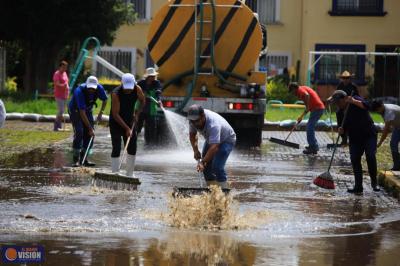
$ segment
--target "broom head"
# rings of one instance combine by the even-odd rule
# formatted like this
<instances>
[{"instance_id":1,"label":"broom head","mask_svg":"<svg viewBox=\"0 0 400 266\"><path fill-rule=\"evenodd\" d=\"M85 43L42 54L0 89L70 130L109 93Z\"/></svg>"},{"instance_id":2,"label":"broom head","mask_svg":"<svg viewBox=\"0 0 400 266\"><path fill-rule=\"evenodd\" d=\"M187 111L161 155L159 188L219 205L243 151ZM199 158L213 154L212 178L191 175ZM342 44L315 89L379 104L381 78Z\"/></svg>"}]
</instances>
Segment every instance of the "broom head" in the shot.
<instances>
[{"instance_id":1,"label":"broom head","mask_svg":"<svg viewBox=\"0 0 400 266\"><path fill-rule=\"evenodd\" d=\"M172 194L174 198L175 197L190 197L194 195L201 195L204 193L208 193L211 191L210 188L206 187L202 188L194 187L175 187ZM220 190L222 190L225 194L228 194L230 191L230 189L224 188Z\"/></svg>"},{"instance_id":2,"label":"broom head","mask_svg":"<svg viewBox=\"0 0 400 266\"><path fill-rule=\"evenodd\" d=\"M295 143L279 139L273 137L272 136L269 140L274 143L275 143L286 146L298 149L300 148L300 145L297 143Z\"/></svg>"},{"instance_id":3,"label":"broom head","mask_svg":"<svg viewBox=\"0 0 400 266\"><path fill-rule=\"evenodd\" d=\"M335 185L332 177L329 171L321 174L314 179L313 182L316 186L326 189L335 189Z\"/></svg>"}]
</instances>

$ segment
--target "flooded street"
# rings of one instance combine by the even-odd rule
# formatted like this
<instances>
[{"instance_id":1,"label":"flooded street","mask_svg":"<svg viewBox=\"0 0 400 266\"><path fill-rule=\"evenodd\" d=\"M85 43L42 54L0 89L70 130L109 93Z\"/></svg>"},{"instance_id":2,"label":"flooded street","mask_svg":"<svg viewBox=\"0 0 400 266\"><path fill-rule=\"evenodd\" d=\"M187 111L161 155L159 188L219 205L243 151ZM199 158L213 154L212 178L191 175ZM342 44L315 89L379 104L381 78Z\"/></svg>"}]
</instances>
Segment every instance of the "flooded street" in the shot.
<instances>
[{"instance_id":1,"label":"flooded street","mask_svg":"<svg viewBox=\"0 0 400 266\"><path fill-rule=\"evenodd\" d=\"M312 180L319 174L326 171L331 152L324 147L317 156L305 156L298 150L276 145L267 141L270 136L284 138L287 132L264 132L263 148L235 150L228 160L227 169L231 184L230 222L220 230L193 226L179 228L171 220L171 206L175 206L171 193L174 187L199 187L199 178L192 152L188 149L148 150L143 146L143 139L139 139L136 173L142 184L134 191L117 191L102 187L92 187L90 174L83 172L77 172L65 166L71 164L70 141L51 149L35 150L1 166L0 173L0 244L42 244L45 249L45 265L400 265L400 204L384 192L373 193L369 185L369 178L364 178L364 196L349 195L346 190L353 185L353 177L341 169L350 169L348 154L343 149L339 149L331 171L337 181L335 191L324 190L312 185ZM100 130L95 141L92 160L97 163L96 169L108 169L110 164L111 142L106 128ZM305 132L295 132L291 141L305 143ZM319 141L325 145L331 142L328 134L318 133ZM187 209L187 216L196 215Z\"/></svg>"}]
</instances>

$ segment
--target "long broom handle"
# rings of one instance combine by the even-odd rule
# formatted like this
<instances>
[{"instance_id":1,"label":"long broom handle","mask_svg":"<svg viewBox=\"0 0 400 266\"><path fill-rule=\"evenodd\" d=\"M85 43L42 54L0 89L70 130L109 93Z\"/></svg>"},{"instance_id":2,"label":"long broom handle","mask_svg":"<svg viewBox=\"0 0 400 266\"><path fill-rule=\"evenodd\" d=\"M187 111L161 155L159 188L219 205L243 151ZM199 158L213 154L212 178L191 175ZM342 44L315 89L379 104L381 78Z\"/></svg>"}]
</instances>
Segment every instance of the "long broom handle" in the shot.
<instances>
[{"instance_id":1,"label":"long broom handle","mask_svg":"<svg viewBox=\"0 0 400 266\"><path fill-rule=\"evenodd\" d=\"M292 128L290 132L287 137L286 137L284 141L286 142L287 140L293 132L294 130L298 125L299 123L300 125L301 119L299 122L298 120ZM303 115L302 113L301 118L303 118L305 114L303 111Z\"/></svg>"},{"instance_id":2,"label":"long broom handle","mask_svg":"<svg viewBox=\"0 0 400 266\"><path fill-rule=\"evenodd\" d=\"M84 163L87 157L89 150L94 138L94 137L93 135L90 139L89 143L87 147L83 158L82 163ZM95 131L95 127L98 123L99 122L97 119L93 127L93 131Z\"/></svg>"},{"instance_id":3,"label":"long broom handle","mask_svg":"<svg viewBox=\"0 0 400 266\"><path fill-rule=\"evenodd\" d=\"M328 168L328 172L329 172L333 162L334 155L336 151L338 142L340 137L340 134L338 134L334 147L330 161ZM342 122L340 127L343 128L345 120L346 120L347 115L350 104L349 102L344 112L344 114ZM351 96L352 97L354 92L355 91L352 91Z\"/></svg>"},{"instance_id":4,"label":"long broom handle","mask_svg":"<svg viewBox=\"0 0 400 266\"><path fill-rule=\"evenodd\" d=\"M203 187L203 179L202 181L203 177L203 175L200 171L198 174L198 175L200 186L202 189ZM197 160L198 165L200 162L200 160Z\"/></svg>"},{"instance_id":5,"label":"long broom handle","mask_svg":"<svg viewBox=\"0 0 400 266\"><path fill-rule=\"evenodd\" d=\"M124 148L123 154L121 159L120 162L118 170L120 170L122 166L123 161L124 161L126 156L129 143L130 143L131 137L132 136L135 125L135 122L133 122L133 124L131 128L132 133L131 134L128 138Z\"/></svg>"}]
</instances>

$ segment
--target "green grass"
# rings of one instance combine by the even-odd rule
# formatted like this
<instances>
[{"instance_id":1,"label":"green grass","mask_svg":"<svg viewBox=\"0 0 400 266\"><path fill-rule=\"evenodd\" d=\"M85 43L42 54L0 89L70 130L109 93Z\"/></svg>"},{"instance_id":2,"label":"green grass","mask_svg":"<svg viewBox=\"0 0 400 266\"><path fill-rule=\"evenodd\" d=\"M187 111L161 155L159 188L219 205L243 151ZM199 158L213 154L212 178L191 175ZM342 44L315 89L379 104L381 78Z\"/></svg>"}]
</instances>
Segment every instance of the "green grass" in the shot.
<instances>
[{"instance_id":1,"label":"green grass","mask_svg":"<svg viewBox=\"0 0 400 266\"><path fill-rule=\"evenodd\" d=\"M10 157L16 154L29 151L41 147L46 147L50 144L63 140L69 137L71 133L69 132L58 132L48 131L28 130L4 129L0 129L0 162L5 160Z\"/></svg>"},{"instance_id":2,"label":"green grass","mask_svg":"<svg viewBox=\"0 0 400 266\"><path fill-rule=\"evenodd\" d=\"M296 109L284 108L282 109L274 107L267 107L267 110L265 114L265 119L273 122L285 120L295 120L300 116L303 111L303 109ZM374 122L380 123L384 121L383 120L381 116L375 113L371 113ZM325 120L329 119L329 114L325 113L324 114L321 118L321 120ZM336 116L334 112L332 112L332 121L336 121ZM306 119L308 119L307 116Z\"/></svg>"},{"instance_id":3,"label":"green grass","mask_svg":"<svg viewBox=\"0 0 400 266\"><path fill-rule=\"evenodd\" d=\"M54 99L49 99L27 100L20 101L18 100L14 100L10 98L3 99L7 113L15 112L22 113L34 113L48 115L54 115L57 111L56 107L56 103ZM109 98L104 114L109 114L111 104ZM101 102L99 99L96 104L98 105L95 109L94 114L97 114L99 111L101 106ZM67 110L64 111L67 113Z\"/></svg>"}]
</instances>

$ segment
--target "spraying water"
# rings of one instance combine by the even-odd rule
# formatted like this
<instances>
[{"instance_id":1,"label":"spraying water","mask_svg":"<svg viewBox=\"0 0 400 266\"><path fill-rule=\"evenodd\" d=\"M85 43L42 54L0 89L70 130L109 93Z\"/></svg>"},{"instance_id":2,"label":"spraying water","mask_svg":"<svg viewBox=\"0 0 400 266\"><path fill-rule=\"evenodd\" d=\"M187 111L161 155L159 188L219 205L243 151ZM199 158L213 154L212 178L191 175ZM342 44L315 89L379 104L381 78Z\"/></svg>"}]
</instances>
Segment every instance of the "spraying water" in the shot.
<instances>
[{"instance_id":1,"label":"spraying water","mask_svg":"<svg viewBox=\"0 0 400 266\"><path fill-rule=\"evenodd\" d=\"M177 144L179 149L191 150L191 145L189 139L189 125L187 119L183 116L171 111L163 109L168 125L173 133Z\"/></svg>"}]
</instances>

